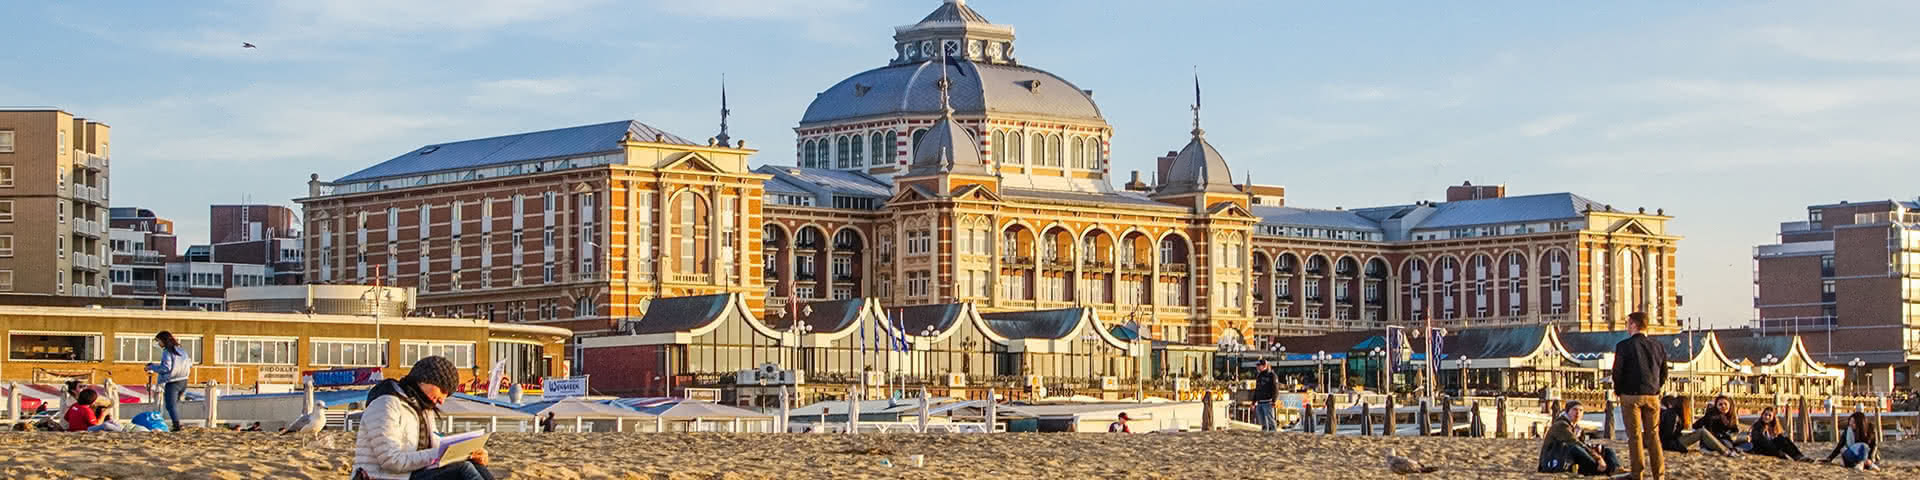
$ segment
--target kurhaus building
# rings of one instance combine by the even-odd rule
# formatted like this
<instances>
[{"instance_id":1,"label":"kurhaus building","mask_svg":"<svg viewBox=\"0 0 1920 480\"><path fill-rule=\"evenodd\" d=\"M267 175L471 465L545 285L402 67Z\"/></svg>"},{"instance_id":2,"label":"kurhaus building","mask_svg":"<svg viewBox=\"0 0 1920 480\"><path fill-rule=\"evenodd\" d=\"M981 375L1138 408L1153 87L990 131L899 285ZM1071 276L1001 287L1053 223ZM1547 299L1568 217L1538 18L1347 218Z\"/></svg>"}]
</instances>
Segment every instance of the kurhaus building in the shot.
<instances>
[{"instance_id":1,"label":"kurhaus building","mask_svg":"<svg viewBox=\"0 0 1920 480\"><path fill-rule=\"evenodd\" d=\"M756 318L805 317L801 304L842 299L876 299L884 312L915 305L970 303L982 313L1083 309L1107 325L1135 324L1144 338L1178 343L1262 345L1270 338L1424 322L1453 327L1552 324L1566 330L1617 330L1626 312L1647 311L1660 331L1676 330L1675 256L1678 237L1667 233L1665 212L1621 209L1566 193L1507 197L1503 186L1448 187L1446 201L1357 209L1311 209L1286 206L1280 187L1234 183L1233 168L1196 121L1188 144L1158 162L1152 179L1114 186L1108 148L1113 134L1088 90L1015 59L1013 28L990 23L960 0L949 0L918 23L896 28L888 65L852 76L819 94L797 125L795 166L746 167L753 151L721 134L697 143L630 121L428 145L332 182L312 181L305 206L308 278L315 282L388 283L419 288L419 302L429 313L565 326L588 336L650 330L640 323L653 299L734 293Z\"/></svg>"}]
</instances>

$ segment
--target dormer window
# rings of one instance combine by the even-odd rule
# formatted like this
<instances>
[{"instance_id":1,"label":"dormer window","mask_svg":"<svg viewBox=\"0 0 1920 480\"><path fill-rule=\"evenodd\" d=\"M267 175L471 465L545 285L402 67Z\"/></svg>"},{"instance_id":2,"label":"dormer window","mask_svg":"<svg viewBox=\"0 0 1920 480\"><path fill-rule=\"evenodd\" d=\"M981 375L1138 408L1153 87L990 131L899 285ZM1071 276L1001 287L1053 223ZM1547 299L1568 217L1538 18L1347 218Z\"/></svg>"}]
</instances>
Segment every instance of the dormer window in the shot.
<instances>
[{"instance_id":1,"label":"dormer window","mask_svg":"<svg viewBox=\"0 0 1920 480\"><path fill-rule=\"evenodd\" d=\"M434 146L429 146L422 149L419 155L427 155L433 153L441 147L436 145Z\"/></svg>"}]
</instances>

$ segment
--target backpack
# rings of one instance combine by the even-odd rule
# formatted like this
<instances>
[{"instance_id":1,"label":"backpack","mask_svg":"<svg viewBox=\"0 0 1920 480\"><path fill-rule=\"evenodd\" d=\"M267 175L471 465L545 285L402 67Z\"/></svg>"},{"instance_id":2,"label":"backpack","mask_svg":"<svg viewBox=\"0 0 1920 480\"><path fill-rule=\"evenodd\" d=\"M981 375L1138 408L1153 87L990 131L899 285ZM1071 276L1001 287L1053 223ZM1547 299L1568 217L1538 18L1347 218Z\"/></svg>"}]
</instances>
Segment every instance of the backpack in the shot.
<instances>
[{"instance_id":1,"label":"backpack","mask_svg":"<svg viewBox=\"0 0 1920 480\"><path fill-rule=\"evenodd\" d=\"M1540 451L1537 469L1537 473L1562 473L1572 471L1574 467L1569 450L1570 446L1563 442L1543 443Z\"/></svg>"}]
</instances>

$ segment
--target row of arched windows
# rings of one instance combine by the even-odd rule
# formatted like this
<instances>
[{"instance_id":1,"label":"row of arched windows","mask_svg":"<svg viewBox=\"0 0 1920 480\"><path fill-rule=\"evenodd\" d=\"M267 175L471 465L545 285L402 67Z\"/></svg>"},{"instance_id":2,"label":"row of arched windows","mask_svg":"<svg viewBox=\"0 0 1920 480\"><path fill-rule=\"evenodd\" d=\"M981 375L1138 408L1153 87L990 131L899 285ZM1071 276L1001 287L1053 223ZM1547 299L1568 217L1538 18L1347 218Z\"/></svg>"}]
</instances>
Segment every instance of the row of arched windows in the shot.
<instances>
[{"instance_id":1,"label":"row of arched windows","mask_svg":"<svg viewBox=\"0 0 1920 480\"><path fill-rule=\"evenodd\" d=\"M894 147L897 143L898 137L897 132L888 131L865 134L840 135L833 138L810 139L803 142L800 149L801 153L800 166L804 168L836 168L841 169L862 168L868 165L869 161L874 165L888 165L898 160L898 152Z\"/></svg>"},{"instance_id":2,"label":"row of arched windows","mask_svg":"<svg viewBox=\"0 0 1920 480\"><path fill-rule=\"evenodd\" d=\"M1103 167L1104 143L1100 136L1066 135L1058 133L1034 133L1030 135L1008 130L995 130L992 135L993 154L992 161L997 165L1031 165L1041 167L1067 167L1094 171ZM842 169L863 168L869 165L889 165L898 161L897 132L885 131L805 140L801 145L800 166L804 168L829 168ZM917 145L927 131L919 128L912 133L909 145Z\"/></svg>"},{"instance_id":3,"label":"row of arched windows","mask_svg":"<svg viewBox=\"0 0 1920 480\"><path fill-rule=\"evenodd\" d=\"M992 159L996 164L1013 165L1024 165L1030 163L1034 166L1051 167L1068 167L1091 170L1100 168L1104 151L1102 140L1097 136L1064 135L1057 133L1034 133L1030 135L1008 130L995 130L991 136L994 147Z\"/></svg>"}]
</instances>

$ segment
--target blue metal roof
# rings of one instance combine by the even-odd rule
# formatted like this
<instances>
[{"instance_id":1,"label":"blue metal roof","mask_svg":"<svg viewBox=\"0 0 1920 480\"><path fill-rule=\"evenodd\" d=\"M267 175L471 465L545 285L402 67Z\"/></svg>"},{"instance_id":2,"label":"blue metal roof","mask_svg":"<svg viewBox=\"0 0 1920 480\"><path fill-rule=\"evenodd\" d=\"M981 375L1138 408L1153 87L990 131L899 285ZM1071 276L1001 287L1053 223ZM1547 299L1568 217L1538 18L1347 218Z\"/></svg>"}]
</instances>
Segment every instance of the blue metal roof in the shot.
<instances>
[{"instance_id":1,"label":"blue metal roof","mask_svg":"<svg viewBox=\"0 0 1920 480\"><path fill-rule=\"evenodd\" d=\"M1381 230L1378 224L1354 211L1311 209L1291 207L1269 207L1257 206L1252 208L1252 212L1261 218L1261 224L1318 227L1377 232Z\"/></svg>"},{"instance_id":2,"label":"blue metal roof","mask_svg":"<svg viewBox=\"0 0 1920 480\"><path fill-rule=\"evenodd\" d=\"M983 64L957 59L945 66L950 83L950 102L956 114L971 117L987 113L1036 115L1051 118L1103 121L1101 113L1089 94L1061 77L1028 66ZM942 62L928 61L883 67L856 74L818 94L806 110L800 123L806 125L857 118L910 113L937 115L942 112L941 96L936 84L941 77Z\"/></svg>"},{"instance_id":3,"label":"blue metal roof","mask_svg":"<svg viewBox=\"0 0 1920 480\"><path fill-rule=\"evenodd\" d=\"M442 171L505 164L542 159L572 157L620 150L618 144L630 132L641 141L653 141L662 135L668 143L696 145L688 140L633 120L605 123L422 146L410 152L338 179L334 183L345 183Z\"/></svg>"},{"instance_id":4,"label":"blue metal roof","mask_svg":"<svg viewBox=\"0 0 1920 480\"><path fill-rule=\"evenodd\" d=\"M1570 193L1553 193L1535 195L1439 203L1433 204L1436 211L1419 224L1415 229L1429 229L1580 218L1587 208L1603 208L1601 204Z\"/></svg>"},{"instance_id":5,"label":"blue metal roof","mask_svg":"<svg viewBox=\"0 0 1920 480\"><path fill-rule=\"evenodd\" d=\"M1053 310L996 312L981 315L988 327L1001 336L1011 339L1063 339L1078 326L1085 313L1083 307Z\"/></svg>"}]
</instances>

